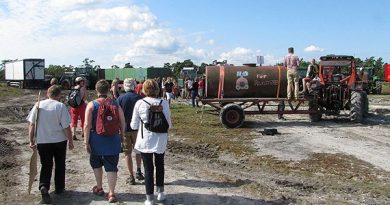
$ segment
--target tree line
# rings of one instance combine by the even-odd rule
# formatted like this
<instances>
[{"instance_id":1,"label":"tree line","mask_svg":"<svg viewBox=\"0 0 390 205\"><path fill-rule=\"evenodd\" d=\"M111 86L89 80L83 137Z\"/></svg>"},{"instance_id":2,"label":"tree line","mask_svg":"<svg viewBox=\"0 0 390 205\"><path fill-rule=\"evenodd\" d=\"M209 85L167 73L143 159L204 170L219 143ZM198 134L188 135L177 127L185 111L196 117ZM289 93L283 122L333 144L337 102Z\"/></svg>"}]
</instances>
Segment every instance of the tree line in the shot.
<instances>
[{"instance_id":1,"label":"tree line","mask_svg":"<svg viewBox=\"0 0 390 205\"><path fill-rule=\"evenodd\" d=\"M210 64L204 62L197 66L191 59L187 59L181 62L180 61L173 63L164 63L163 68L167 68L172 70L174 76L179 77L181 72L184 67L193 67L197 72L200 75L204 74L206 66L212 65L218 62L215 61ZM369 67L373 69L373 73L379 77L383 79L383 69L385 64L382 57L376 58L373 56L363 60L360 58L355 58L356 62L356 67ZM45 70L47 75L52 75L53 77L60 78L64 72L75 71L77 67L70 65L54 65L50 64ZM92 65L96 62L89 58L85 58L82 62L81 68L88 68L91 70L95 71L101 67L98 65ZM0 66L0 79L5 79L5 73L3 68L6 63L13 60L2 60ZM302 58L300 66L303 70L303 68L307 68L311 61L304 61ZM125 68L136 68L129 62L122 67ZM121 68L117 65L112 65L111 68L117 69ZM282 63L276 64L281 65ZM150 68L154 66L148 67Z\"/></svg>"}]
</instances>

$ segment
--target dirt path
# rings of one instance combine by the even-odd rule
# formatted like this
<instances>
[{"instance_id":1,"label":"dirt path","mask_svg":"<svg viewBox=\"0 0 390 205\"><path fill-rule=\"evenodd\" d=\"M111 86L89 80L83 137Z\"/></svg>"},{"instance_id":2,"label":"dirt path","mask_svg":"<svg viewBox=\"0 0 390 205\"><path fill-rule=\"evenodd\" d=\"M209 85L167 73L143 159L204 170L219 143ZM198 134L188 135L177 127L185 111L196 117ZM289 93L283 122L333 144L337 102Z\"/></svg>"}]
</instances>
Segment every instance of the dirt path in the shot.
<instances>
[{"instance_id":1,"label":"dirt path","mask_svg":"<svg viewBox=\"0 0 390 205\"><path fill-rule=\"evenodd\" d=\"M366 124L353 124L342 118L338 119L327 118L319 123L310 123L307 116L294 115L286 116L287 121L280 122L276 121L276 116L248 116L245 126L249 126L254 137L249 142L256 151L253 155L234 156L230 153L216 149L208 144L186 144L181 142L180 136L171 136L166 157L166 191L169 199L163 204L390 204L390 163L388 157L390 153L390 120L389 113L390 100L382 96L372 96L370 110L371 114ZM0 200L6 204L38 204L40 199L35 181L32 195L26 195L28 175L28 161L31 151L28 147L27 126L23 119L34 103L30 100L36 98L36 91L27 91L24 95L15 100L0 103L0 137L1 153L0 186ZM106 199L91 195L90 190L95 180L88 161L88 155L83 148L82 142L78 141L74 150L68 152L67 163L67 192L59 196L52 193L54 204L107 204ZM120 204L144 204L144 185L140 184L132 186L125 183L127 176L126 167L121 159L119 166L119 174L117 188ZM277 128L280 134L272 136L263 135L259 132L266 127ZM107 189L106 183L103 188Z\"/></svg>"}]
</instances>

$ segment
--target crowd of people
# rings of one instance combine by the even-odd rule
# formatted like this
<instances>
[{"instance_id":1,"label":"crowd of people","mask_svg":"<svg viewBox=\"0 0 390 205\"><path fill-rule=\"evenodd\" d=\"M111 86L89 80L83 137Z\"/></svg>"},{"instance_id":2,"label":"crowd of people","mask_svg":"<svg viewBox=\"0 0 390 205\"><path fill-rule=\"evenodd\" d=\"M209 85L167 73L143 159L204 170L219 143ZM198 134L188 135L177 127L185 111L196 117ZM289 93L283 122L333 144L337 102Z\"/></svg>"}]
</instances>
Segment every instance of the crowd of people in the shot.
<instances>
[{"instance_id":1,"label":"crowd of people","mask_svg":"<svg viewBox=\"0 0 390 205\"><path fill-rule=\"evenodd\" d=\"M40 156L41 168L38 187L41 193L43 203L52 203L49 192L54 158L55 172L54 180L55 194L62 194L65 189L65 172L66 150L74 148L73 141L79 139L76 135L77 124L80 118L81 137L84 141L86 151L90 154L89 162L95 176L96 183L91 190L93 194L106 197L109 202L118 202L115 192L120 152L124 153L129 176L125 181L131 185L136 185L136 180L145 181L146 205L154 204L154 185L156 185L157 201L163 201L166 197L164 190L164 159L168 138L168 132L159 132L152 130L146 126L150 118L152 104L160 107L170 129L172 126L170 109L171 101L180 97L187 100L191 99L191 105L194 107L198 106L199 98L203 97L205 86L204 78L185 78L183 82L184 87L181 93L177 80L170 77L151 79L138 82L131 78L124 79L121 91L118 79L114 79L111 84L105 80L100 80L96 83L95 88L97 99L88 102L87 80L82 77L76 77L74 89L78 90L82 102L76 107L67 107L61 100L61 89L56 80L51 81L52 85L47 91L47 98L34 105L27 118L29 125L29 132L30 148L37 149ZM299 65L299 58L294 53L294 49L289 47L284 63L287 68L287 77L288 81L287 96L288 100L297 99L299 94L297 69ZM305 93L312 81L318 78L318 67L314 58L308 68L307 75L303 82ZM107 175L108 183L108 192L103 191L103 168ZM283 119L284 101L277 106L280 111L279 119ZM135 156L136 173L134 170L132 152ZM145 176L141 169L141 163L143 162Z\"/></svg>"},{"instance_id":2,"label":"crowd of people","mask_svg":"<svg viewBox=\"0 0 390 205\"><path fill-rule=\"evenodd\" d=\"M93 194L100 196L105 196L109 203L113 203L118 201L116 196L115 189L118 178L117 174L120 152L124 153L129 176L126 180L127 184L136 185L135 179L145 182L146 205L154 203L154 187L156 183L157 201L164 201L166 197L164 190L164 159L168 138L168 132L156 132L145 125L150 119L151 107L155 105L161 106L162 113L169 127L172 127L170 108L170 100L175 98L175 91L177 84L169 78L165 80L163 85L155 80L147 80L137 83L134 79L128 78L123 81L123 94L119 88L118 80L114 80L111 85L105 80L99 80L96 84L95 88L97 99L88 102L88 92L86 88L86 80L81 77L75 78L76 86L72 89L79 89L82 102L79 106L68 108L61 100L61 88L54 83L47 91L47 99L35 104L28 116L30 148L38 150L40 156L41 168L38 187L42 197L42 203L47 204L52 202L49 192L54 159L55 172L54 181L55 194L62 194L65 189L66 148L73 149L73 141L78 139L76 135L76 129L79 118L82 131L81 137L84 141L85 149L89 154L89 162L97 183L90 189ZM105 170L108 181L108 191L103 191L103 174ZM133 166L132 152L135 154L135 166ZM145 176L142 172L141 163L143 165ZM161 99L163 92L165 93L165 99Z\"/></svg>"}]
</instances>

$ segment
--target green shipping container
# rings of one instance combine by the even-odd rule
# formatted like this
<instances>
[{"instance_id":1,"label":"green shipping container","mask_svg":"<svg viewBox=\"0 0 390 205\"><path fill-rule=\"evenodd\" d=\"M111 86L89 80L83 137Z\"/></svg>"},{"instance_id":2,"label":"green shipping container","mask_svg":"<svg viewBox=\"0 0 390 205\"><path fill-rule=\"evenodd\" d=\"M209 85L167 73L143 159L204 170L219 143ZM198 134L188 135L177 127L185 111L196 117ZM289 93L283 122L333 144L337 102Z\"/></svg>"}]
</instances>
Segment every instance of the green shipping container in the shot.
<instances>
[{"instance_id":1,"label":"green shipping container","mask_svg":"<svg viewBox=\"0 0 390 205\"><path fill-rule=\"evenodd\" d=\"M118 79L123 80L126 78L133 78L139 81L142 80L147 79L151 79L159 77L166 77L173 76L173 75L172 71L168 68L125 68L121 69L104 69L105 77L105 79L111 81L115 79L116 78L120 78Z\"/></svg>"}]
</instances>

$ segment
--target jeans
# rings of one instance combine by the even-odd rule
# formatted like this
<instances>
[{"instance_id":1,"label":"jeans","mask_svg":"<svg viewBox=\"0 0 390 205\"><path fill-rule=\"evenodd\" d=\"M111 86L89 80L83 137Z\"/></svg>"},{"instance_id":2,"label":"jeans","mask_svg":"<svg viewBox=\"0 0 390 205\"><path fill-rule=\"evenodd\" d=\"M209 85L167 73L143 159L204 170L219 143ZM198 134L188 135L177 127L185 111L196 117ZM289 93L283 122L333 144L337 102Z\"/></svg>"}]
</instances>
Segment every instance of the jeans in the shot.
<instances>
[{"instance_id":1,"label":"jeans","mask_svg":"<svg viewBox=\"0 0 390 205\"><path fill-rule=\"evenodd\" d=\"M64 142L54 143L38 144L37 147L40 157L41 165L41 169L39 183L39 190L43 186L49 190L50 188L50 184L52 172L53 164L53 157L55 164L55 178L54 176L55 188L57 190L63 190L65 187L65 165L66 153L67 141L62 141Z\"/></svg>"},{"instance_id":2,"label":"jeans","mask_svg":"<svg viewBox=\"0 0 390 205\"><path fill-rule=\"evenodd\" d=\"M198 94L198 91L197 90L193 90L191 91L192 97L192 107L195 107L195 101Z\"/></svg>"},{"instance_id":3,"label":"jeans","mask_svg":"<svg viewBox=\"0 0 390 205\"><path fill-rule=\"evenodd\" d=\"M154 194L154 167L155 165L156 169L156 186L161 187L165 186L164 185L164 159L165 153L161 154L153 153L141 153L141 156L143 161L145 176L145 183L146 195L150 195ZM153 164L153 155L154 157L154 165Z\"/></svg>"}]
</instances>

